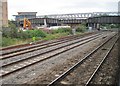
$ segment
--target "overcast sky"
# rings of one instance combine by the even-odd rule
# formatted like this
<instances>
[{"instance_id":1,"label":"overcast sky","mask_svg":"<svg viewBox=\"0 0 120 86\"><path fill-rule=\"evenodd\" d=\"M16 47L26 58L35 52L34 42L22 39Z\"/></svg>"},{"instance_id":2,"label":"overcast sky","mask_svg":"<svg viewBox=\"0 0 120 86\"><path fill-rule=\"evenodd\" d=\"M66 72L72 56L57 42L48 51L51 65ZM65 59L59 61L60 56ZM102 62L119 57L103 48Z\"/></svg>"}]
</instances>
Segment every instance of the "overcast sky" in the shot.
<instances>
[{"instance_id":1,"label":"overcast sky","mask_svg":"<svg viewBox=\"0 0 120 86\"><path fill-rule=\"evenodd\" d=\"M16 15L18 11L19 12L38 12L37 15L41 15L54 14L59 14L74 13L78 13L93 12L105 12L118 11L118 1L120 0L8 0L8 13L9 13L8 15L9 19L13 19L14 17L11 15Z\"/></svg>"}]
</instances>

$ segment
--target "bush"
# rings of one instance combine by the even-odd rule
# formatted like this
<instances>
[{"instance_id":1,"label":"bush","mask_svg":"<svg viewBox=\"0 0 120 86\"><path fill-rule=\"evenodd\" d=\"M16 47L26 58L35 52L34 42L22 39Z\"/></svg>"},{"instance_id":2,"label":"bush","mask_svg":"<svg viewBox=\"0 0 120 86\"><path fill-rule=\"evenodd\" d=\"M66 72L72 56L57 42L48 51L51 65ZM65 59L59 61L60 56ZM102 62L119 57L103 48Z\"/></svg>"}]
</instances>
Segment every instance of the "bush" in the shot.
<instances>
[{"instance_id":1,"label":"bush","mask_svg":"<svg viewBox=\"0 0 120 86\"><path fill-rule=\"evenodd\" d=\"M9 37L13 38L17 37L18 32L16 28L15 29L11 28L2 28L2 36L5 37Z\"/></svg>"},{"instance_id":2,"label":"bush","mask_svg":"<svg viewBox=\"0 0 120 86\"><path fill-rule=\"evenodd\" d=\"M24 31L20 31L17 35L17 38L24 39L25 39L29 38L29 35L25 32Z\"/></svg>"},{"instance_id":3,"label":"bush","mask_svg":"<svg viewBox=\"0 0 120 86\"><path fill-rule=\"evenodd\" d=\"M8 38L8 37L12 38L16 38L25 39L35 37L46 37L46 33L44 31L40 30L34 30L20 31L18 33L18 30L15 25L16 24L14 24L10 21L9 20L9 24L8 28L3 28L2 31L2 36Z\"/></svg>"},{"instance_id":4,"label":"bush","mask_svg":"<svg viewBox=\"0 0 120 86\"><path fill-rule=\"evenodd\" d=\"M2 36L5 37L9 37L13 38L17 37L18 31L18 30L15 25L16 24L13 24L10 20L8 23L8 27L3 27L2 30Z\"/></svg>"},{"instance_id":5,"label":"bush","mask_svg":"<svg viewBox=\"0 0 120 86\"><path fill-rule=\"evenodd\" d=\"M78 32L85 32L87 28L86 27L85 25L81 24L76 28L77 33Z\"/></svg>"},{"instance_id":6,"label":"bush","mask_svg":"<svg viewBox=\"0 0 120 86\"><path fill-rule=\"evenodd\" d=\"M19 31L17 29L5 28L2 30L2 35L3 37L7 37L8 39L8 37L12 38L16 38L25 39L35 37L46 37L46 33L44 31L40 30L33 30L21 31L17 32Z\"/></svg>"},{"instance_id":7,"label":"bush","mask_svg":"<svg viewBox=\"0 0 120 86\"><path fill-rule=\"evenodd\" d=\"M50 40L63 37L63 36L67 36L69 34L67 33L58 33L54 34L47 34L47 36L42 40Z\"/></svg>"},{"instance_id":8,"label":"bush","mask_svg":"<svg viewBox=\"0 0 120 86\"><path fill-rule=\"evenodd\" d=\"M44 31L40 30L29 30L24 32L28 38L35 37L46 37L46 33Z\"/></svg>"},{"instance_id":9,"label":"bush","mask_svg":"<svg viewBox=\"0 0 120 86\"><path fill-rule=\"evenodd\" d=\"M1 47L11 46L10 45L18 45L18 44L27 43L29 42L29 40L22 40L17 38L11 38L9 37L7 38L7 37L2 37L2 40L0 42ZM31 40L30 41L31 41Z\"/></svg>"},{"instance_id":10,"label":"bush","mask_svg":"<svg viewBox=\"0 0 120 86\"><path fill-rule=\"evenodd\" d=\"M2 44L0 44L4 47L5 46L13 45L15 41L16 41L18 40L14 39L3 37L2 40Z\"/></svg>"},{"instance_id":11,"label":"bush","mask_svg":"<svg viewBox=\"0 0 120 86\"><path fill-rule=\"evenodd\" d=\"M25 39L35 37L46 37L46 33L44 31L40 30L29 30L25 31L20 31L18 35L18 38Z\"/></svg>"},{"instance_id":12,"label":"bush","mask_svg":"<svg viewBox=\"0 0 120 86\"><path fill-rule=\"evenodd\" d=\"M11 32L10 34L11 30L10 28L2 28L2 36L5 37L11 37Z\"/></svg>"},{"instance_id":13,"label":"bush","mask_svg":"<svg viewBox=\"0 0 120 86\"><path fill-rule=\"evenodd\" d=\"M72 32L73 31L69 28L60 28L56 30L52 30L52 32L53 34L58 33L67 33L71 34Z\"/></svg>"}]
</instances>

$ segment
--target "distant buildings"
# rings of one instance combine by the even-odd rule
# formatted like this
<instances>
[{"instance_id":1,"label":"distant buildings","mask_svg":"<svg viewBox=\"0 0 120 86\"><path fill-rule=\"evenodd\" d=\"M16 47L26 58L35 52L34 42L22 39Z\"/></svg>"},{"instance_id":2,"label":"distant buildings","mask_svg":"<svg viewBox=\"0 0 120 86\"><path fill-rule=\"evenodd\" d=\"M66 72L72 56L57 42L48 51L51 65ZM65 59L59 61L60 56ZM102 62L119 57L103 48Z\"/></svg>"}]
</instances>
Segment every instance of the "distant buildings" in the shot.
<instances>
[{"instance_id":1,"label":"distant buildings","mask_svg":"<svg viewBox=\"0 0 120 86\"><path fill-rule=\"evenodd\" d=\"M118 3L118 13L120 13L120 0Z\"/></svg>"},{"instance_id":2,"label":"distant buildings","mask_svg":"<svg viewBox=\"0 0 120 86\"><path fill-rule=\"evenodd\" d=\"M21 26L20 23L21 20L22 22L24 18L30 19L35 18L36 18L36 16L37 12L18 12L18 15L12 15L15 16L15 20L14 23L17 27ZM23 26L23 25L22 24L22 26Z\"/></svg>"},{"instance_id":3,"label":"distant buildings","mask_svg":"<svg viewBox=\"0 0 120 86\"><path fill-rule=\"evenodd\" d=\"M18 12L18 15L12 15L15 16L15 21L20 21L24 19L25 18L29 19L33 18L37 18L36 17L37 12Z\"/></svg>"}]
</instances>

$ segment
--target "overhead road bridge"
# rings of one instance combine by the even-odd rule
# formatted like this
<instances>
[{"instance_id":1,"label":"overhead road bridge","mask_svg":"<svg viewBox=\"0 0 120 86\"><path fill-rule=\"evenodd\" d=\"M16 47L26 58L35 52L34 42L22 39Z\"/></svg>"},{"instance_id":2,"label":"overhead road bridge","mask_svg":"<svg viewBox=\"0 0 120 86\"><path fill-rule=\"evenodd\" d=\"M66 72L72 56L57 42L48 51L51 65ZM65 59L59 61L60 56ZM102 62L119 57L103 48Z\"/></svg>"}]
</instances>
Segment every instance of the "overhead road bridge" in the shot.
<instances>
[{"instance_id":1,"label":"overhead road bridge","mask_svg":"<svg viewBox=\"0 0 120 86\"><path fill-rule=\"evenodd\" d=\"M106 16L105 15L111 16L116 15L118 15L118 12L93 12L89 13L80 13L66 14L57 14L49 15L45 15L37 16L37 18L44 18L45 17L50 18L61 19L59 20L64 19L86 19L90 17L104 16L102 15Z\"/></svg>"},{"instance_id":2,"label":"overhead road bridge","mask_svg":"<svg viewBox=\"0 0 120 86\"><path fill-rule=\"evenodd\" d=\"M47 24L47 26L54 26L58 25L65 24L72 26L73 25L77 25L83 23L87 23L89 27L90 26L93 27L97 26L95 24L110 23L120 23L119 20L120 14L117 12L94 12L92 13L81 13L67 14L63 14L47 15L38 16L35 18L29 19L31 22L33 26L38 26ZM23 21L20 21L20 24L23 24Z\"/></svg>"},{"instance_id":3,"label":"overhead road bridge","mask_svg":"<svg viewBox=\"0 0 120 86\"><path fill-rule=\"evenodd\" d=\"M86 22L89 28L90 27L94 28L97 29L95 28L100 28L100 25L103 24L120 24L120 15L116 16L104 16L92 17L88 18Z\"/></svg>"},{"instance_id":4,"label":"overhead road bridge","mask_svg":"<svg viewBox=\"0 0 120 86\"><path fill-rule=\"evenodd\" d=\"M97 17L92 17L87 19L87 23L93 23L106 24L114 24L112 23L116 24L120 24L120 16L99 16Z\"/></svg>"},{"instance_id":5,"label":"overhead road bridge","mask_svg":"<svg viewBox=\"0 0 120 86\"><path fill-rule=\"evenodd\" d=\"M28 20L32 23L32 26L39 26L47 24L45 25L49 26L56 26L60 24L60 21L58 19L48 18L32 18ZM23 25L23 21L20 21L20 25Z\"/></svg>"}]
</instances>

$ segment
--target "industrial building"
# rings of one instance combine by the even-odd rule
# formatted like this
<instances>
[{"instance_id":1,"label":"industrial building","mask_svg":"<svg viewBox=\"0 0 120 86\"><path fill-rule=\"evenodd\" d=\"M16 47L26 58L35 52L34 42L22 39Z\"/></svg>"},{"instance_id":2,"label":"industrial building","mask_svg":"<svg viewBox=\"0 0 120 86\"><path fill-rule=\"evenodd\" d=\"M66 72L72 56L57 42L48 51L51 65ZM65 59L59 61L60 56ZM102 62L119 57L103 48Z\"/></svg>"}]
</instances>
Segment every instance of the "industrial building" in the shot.
<instances>
[{"instance_id":1,"label":"industrial building","mask_svg":"<svg viewBox=\"0 0 120 86\"><path fill-rule=\"evenodd\" d=\"M18 15L12 15L15 16L15 21L20 21L24 19L25 18L29 19L33 18L37 18L36 17L37 12L18 12Z\"/></svg>"},{"instance_id":2,"label":"industrial building","mask_svg":"<svg viewBox=\"0 0 120 86\"><path fill-rule=\"evenodd\" d=\"M95 28L98 27L98 24L103 22L105 23L109 23L109 24L113 22L115 23L119 23L120 22L115 20L119 19L118 12L96 12L96 13L94 12L92 13L82 13L68 14L50 15L38 16L35 18L31 18L31 19L29 18L30 23L31 21L31 26L34 27L47 27L56 26L63 25L63 26L67 25L73 27L73 28L82 23L87 23L88 26L91 27ZM22 19L18 24L22 27L23 27L24 22ZM105 14L108 15L110 16L105 16ZM94 20L89 19L91 18ZM95 18L98 17L100 18ZM89 24L90 23L92 24Z\"/></svg>"},{"instance_id":3,"label":"industrial building","mask_svg":"<svg viewBox=\"0 0 120 86\"><path fill-rule=\"evenodd\" d=\"M24 20L24 18L29 19L37 18L36 17L37 12L18 12L18 14L16 15L12 15L15 17L15 21L13 22L17 27L22 26L19 24L21 23L19 22ZM23 24L22 25L23 27Z\"/></svg>"}]
</instances>

